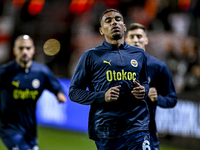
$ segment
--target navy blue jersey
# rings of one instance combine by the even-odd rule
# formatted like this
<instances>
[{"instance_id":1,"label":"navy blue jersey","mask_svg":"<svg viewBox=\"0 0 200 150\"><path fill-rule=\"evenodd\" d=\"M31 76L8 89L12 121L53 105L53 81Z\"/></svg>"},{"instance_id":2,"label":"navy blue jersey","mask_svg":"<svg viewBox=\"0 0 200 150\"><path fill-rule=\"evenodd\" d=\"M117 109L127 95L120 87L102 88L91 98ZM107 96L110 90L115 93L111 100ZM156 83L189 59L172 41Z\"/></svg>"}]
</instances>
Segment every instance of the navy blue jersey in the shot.
<instances>
[{"instance_id":1,"label":"navy blue jersey","mask_svg":"<svg viewBox=\"0 0 200 150\"><path fill-rule=\"evenodd\" d=\"M134 97L131 92L135 86L133 82L136 81L145 87L146 92L147 94L149 89L147 71L146 55L143 49L128 45L126 42L117 49L116 45L110 44L104 40L103 44L98 46L83 53L78 63L71 81L69 92L69 98L73 101L78 103L87 105L91 105L89 117L89 136L91 139L100 138L107 138L107 139L119 137L130 134L137 131L147 131L149 122L149 113L147 104L145 100L139 100ZM104 96L106 91L110 88L121 84L119 100L108 103L105 101ZM85 89L88 87L88 91Z\"/></svg>"},{"instance_id":2,"label":"navy blue jersey","mask_svg":"<svg viewBox=\"0 0 200 150\"><path fill-rule=\"evenodd\" d=\"M157 134L156 124L155 120L156 108L157 105L164 108L170 108L175 106L177 102L177 96L172 78L170 73L165 63L147 54L147 65L149 82L149 86L151 87L155 87L158 95L157 102L153 102L148 98L147 100L149 108L150 114L150 122L149 127L151 138L151 145L154 146L158 146L159 144L158 138L156 134Z\"/></svg>"},{"instance_id":3,"label":"navy blue jersey","mask_svg":"<svg viewBox=\"0 0 200 150\"><path fill-rule=\"evenodd\" d=\"M36 136L36 121L35 114L36 104L38 99L42 93L44 89L47 89L55 94L59 92L64 93L62 88L53 74L47 66L33 62L27 74L24 69L19 66L16 61L12 61L0 67L0 95L1 99L0 100L1 104L0 111L1 126L0 131L1 136L12 133L26 133L33 136Z\"/></svg>"}]
</instances>

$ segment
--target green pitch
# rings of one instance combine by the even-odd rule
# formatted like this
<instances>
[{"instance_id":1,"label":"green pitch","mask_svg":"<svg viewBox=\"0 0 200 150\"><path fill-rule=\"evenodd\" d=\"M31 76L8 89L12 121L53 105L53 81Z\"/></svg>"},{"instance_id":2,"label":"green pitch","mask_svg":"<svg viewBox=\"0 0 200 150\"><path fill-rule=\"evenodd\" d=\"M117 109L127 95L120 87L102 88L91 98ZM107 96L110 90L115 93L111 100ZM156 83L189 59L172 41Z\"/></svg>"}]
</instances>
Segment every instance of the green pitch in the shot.
<instances>
[{"instance_id":1,"label":"green pitch","mask_svg":"<svg viewBox=\"0 0 200 150\"><path fill-rule=\"evenodd\" d=\"M80 133L63 130L56 129L44 127L38 127L39 145L39 149L42 150L96 150L96 147L94 142L87 137L89 136L85 133ZM184 150L182 149L173 148L165 147L161 146L160 150ZM6 149L0 140L0 150L6 150Z\"/></svg>"}]
</instances>

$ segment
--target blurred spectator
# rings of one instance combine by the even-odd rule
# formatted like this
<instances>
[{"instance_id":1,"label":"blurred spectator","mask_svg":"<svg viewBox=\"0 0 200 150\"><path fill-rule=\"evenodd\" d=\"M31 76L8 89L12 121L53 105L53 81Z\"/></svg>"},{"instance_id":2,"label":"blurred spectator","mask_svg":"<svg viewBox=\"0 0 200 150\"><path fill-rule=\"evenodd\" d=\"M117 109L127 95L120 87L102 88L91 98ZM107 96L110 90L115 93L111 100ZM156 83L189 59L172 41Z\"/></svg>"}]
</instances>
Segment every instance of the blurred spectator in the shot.
<instances>
[{"instance_id":1,"label":"blurred spectator","mask_svg":"<svg viewBox=\"0 0 200 150\"><path fill-rule=\"evenodd\" d=\"M198 46L196 40L192 38L188 39L185 39L187 40L183 41L182 53L180 62L179 63L180 68L179 66L178 70L179 74L182 72L182 73L185 77L185 82L185 86L184 90L192 90L194 89L198 86L199 82L198 83L198 78L195 74L197 66L199 65L198 60ZM185 68L181 67L181 64L183 67L183 64L185 64L184 67ZM185 71L183 73L182 69L183 70ZM193 67L196 66L195 68Z\"/></svg>"},{"instance_id":2,"label":"blurred spectator","mask_svg":"<svg viewBox=\"0 0 200 150\"><path fill-rule=\"evenodd\" d=\"M166 44L166 52L167 50L166 59L166 63L168 67L171 72L172 76L174 76L177 72L178 58L176 54L175 55L175 50L172 42L171 41L170 39Z\"/></svg>"}]
</instances>

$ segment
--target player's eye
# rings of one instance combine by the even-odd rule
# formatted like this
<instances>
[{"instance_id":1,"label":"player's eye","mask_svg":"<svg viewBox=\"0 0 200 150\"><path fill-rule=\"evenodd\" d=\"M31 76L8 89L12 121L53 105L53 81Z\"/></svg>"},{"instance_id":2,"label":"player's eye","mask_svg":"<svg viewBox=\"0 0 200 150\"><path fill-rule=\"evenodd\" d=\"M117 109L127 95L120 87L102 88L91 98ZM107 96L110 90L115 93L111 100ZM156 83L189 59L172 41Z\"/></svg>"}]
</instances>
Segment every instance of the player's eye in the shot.
<instances>
[{"instance_id":1,"label":"player's eye","mask_svg":"<svg viewBox=\"0 0 200 150\"><path fill-rule=\"evenodd\" d=\"M106 23L110 23L111 21L111 19L106 19L105 21Z\"/></svg>"},{"instance_id":2,"label":"player's eye","mask_svg":"<svg viewBox=\"0 0 200 150\"><path fill-rule=\"evenodd\" d=\"M115 18L116 21L121 21L121 17L118 16L116 17Z\"/></svg>"},{"instance_id":3,"label":"player's eye","mask_svg":"<svg viewBox=\"0 0 200 150\"><path fill-rule=\"evenodd\" d=\"M19 50L23 50L24 47L19 47Z\"/></svg>"},{"instance_id":4,"label":"player's eye","mask_svg":"<svg viewBox=\"0 0 200 150\"><path fill-rule=\"evenodd\" d=\"M22 51L24 49L30 50L32 48L30 47L19 47L19 50Z\"/></svg>"},{"instance_id":5,"label":"player's eye","mask_svg":"<svg viewBox=\"0 0 200 150\"><path fill-rule=\"evenodd\" d=\"M134 37L134 35L130 35L130 38L133 39Z\"/></svg>"},{"instance_id":6,"label":"player's eye","mask_svg":"<svg viewBox=\"0 0 200 150\"><path fill-rule=\"evenodd\" d=\"M27 50L30 50L32 48L30 47L26 47Z\"/></svg>"}]
</instances>

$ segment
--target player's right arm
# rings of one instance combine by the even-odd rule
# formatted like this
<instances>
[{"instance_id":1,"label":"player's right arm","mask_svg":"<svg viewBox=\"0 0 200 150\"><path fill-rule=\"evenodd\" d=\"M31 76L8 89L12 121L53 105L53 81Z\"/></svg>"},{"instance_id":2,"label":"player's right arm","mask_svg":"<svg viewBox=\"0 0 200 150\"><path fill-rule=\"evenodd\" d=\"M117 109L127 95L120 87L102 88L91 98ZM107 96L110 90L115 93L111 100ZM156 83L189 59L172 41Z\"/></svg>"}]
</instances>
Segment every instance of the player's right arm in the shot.
<instances>
[{"instance_id":1,"label":"player's right arm","mask_svg":"<svg viewBox=\"0 0 200 150\"><path fill-rule=\"evenodd\" d=\"M88 52L84 52L79 60L74 73L72 77L70 86L69 91L69 95L70 100L81 104L89 105L93 103L100 103L105 102L105 97L104 99L105 93L105 91L101 91L97 92L91 91L86 90L87 86L88 88L91 81L91 71L92 73L91 57L88 56Z\"/></svg>"},{"instance_id":2,"label":"player's right arm","mask_svg":"<svg viewBox=\"0 0 200 150\"><path fill-rule=\"evenodd\" d=\"M5 68L1 66L0 67L0 91L2 88L2 74L6 73L5 72Z\"/></svg>"},{"instance_id":3,"label":"player's right arm","mask_svg":"<svg viewBox=\"0 0 200 150\"><path fill-rule=\"evenodd\" d=\"M105 92L105 101L108 102L117 101L118 99L119 98L121 85L117 85L119 86L112 87Z\"/></svg>"},{"instance_id":4,"label":"player's right arm","mask_svg":"<svg viewBox=\"0 0 200 150\"><path fill-rule=\"evenodd\" d=\"M148 95L149 99L153 102L157 101L158 97L158 95L157 91L155 87L151 87L150 89L149 87L149 91Z\"/></svg>"}]
</instances>

